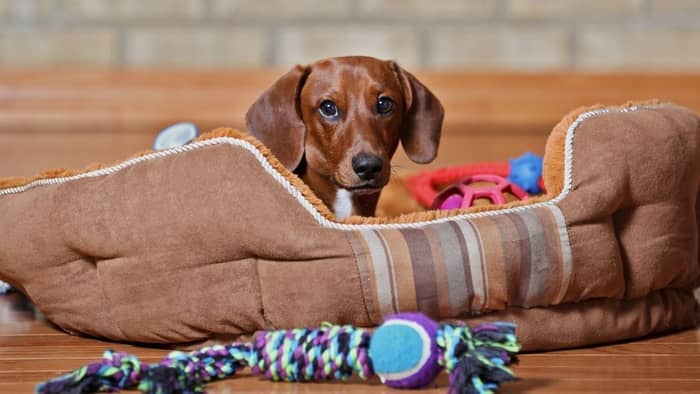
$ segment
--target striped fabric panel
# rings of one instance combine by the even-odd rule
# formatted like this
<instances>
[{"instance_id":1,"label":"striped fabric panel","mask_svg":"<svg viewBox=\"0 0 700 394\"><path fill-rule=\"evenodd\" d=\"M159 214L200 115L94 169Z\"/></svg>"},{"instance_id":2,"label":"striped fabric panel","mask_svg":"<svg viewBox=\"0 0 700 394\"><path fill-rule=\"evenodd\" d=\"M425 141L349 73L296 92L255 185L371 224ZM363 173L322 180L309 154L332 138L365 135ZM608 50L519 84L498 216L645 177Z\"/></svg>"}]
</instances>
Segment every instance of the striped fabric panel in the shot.
<instances>
[{"instance_id":1,"label":"striped fabric panel","mask_svg":"<svg viewBox=\"0 0 700 394\"><path fill-rule=\"evenodd\" d=\"M509 306L542 306L560 303L564 298L572 276L572 258L563 214L554 204L528 210L467 220L458 220L429 225L419 229L390 229L357 231L351 235L351 244L355 253L369 315L374 322L380 322L384 315L405 311L421 311L435 318L446 318L504 309Z\"/></svg>"}]
</instances>

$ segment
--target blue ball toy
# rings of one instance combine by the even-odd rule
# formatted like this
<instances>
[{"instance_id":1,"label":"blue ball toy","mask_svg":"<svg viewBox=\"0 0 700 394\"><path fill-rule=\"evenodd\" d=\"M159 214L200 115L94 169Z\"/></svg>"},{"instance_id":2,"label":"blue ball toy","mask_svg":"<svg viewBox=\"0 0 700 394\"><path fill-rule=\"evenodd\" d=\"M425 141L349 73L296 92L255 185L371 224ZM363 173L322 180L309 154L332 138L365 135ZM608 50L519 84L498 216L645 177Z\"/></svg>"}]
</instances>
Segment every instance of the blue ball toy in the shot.
<instances>
[{"instance_id":1,"label":"blue ball toy","mask_svg":"<svg viewBox=\"0 0 700 394\"><path fill-rule=\"evenodd\" d=\"M510 173L507 179L511 182L519 186L529 194L538 194L542 192L542 190L539 185L539 181L542 175L543 167L543 160L541 157L529 152L528 152L517 158L509 160L510 168Z\"/></svg>"},{"instance_id":2,"label":"blue ball toy","mask_svg":"<svg viewBox=\"0 0 700 394\"><path fill-rule=\"evenodd\" d=\"M396 388L414 388L423 387L431 383L441 371L441 367L437 361L439 352L436 341L436 334L439 327L437 323L420 313L401 313L393 316L385 321L375 332L370 343L369 352L375 374L377 374L385 385Z\"/></svg>"},{"instance_id":3,"label":"blue ball toy","mask_svg":"<svg viewBox=\"0 0 700 394\"><path fill-rule=\"evenodd\" d=\"M188 122L181 122L169 126L159 132L154 140L153 145L153 150L159 150L172 148L184 145L190 142L198 136L199 132L195 124Z\"/></svg>"}]
</instances>

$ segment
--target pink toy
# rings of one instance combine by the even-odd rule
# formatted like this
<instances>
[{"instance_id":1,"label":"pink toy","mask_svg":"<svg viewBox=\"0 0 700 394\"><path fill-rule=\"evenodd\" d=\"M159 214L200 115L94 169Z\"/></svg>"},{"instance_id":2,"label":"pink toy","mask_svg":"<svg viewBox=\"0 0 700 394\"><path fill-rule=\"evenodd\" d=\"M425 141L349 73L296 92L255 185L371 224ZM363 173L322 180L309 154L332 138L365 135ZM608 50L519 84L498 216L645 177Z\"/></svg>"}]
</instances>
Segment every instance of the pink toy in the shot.
<instances>
[{"instance_id":1,"label":"pink toy","mask_svg":"<svg viewBox=\"0 0 700 394\"><path fill-rule=\"evenodd\" d=\"M503 204L507 203L504 193L510 193L520 200L522 200L528 197L528 193L518 186L510 182L503 177L496 175L478 174L465 177L457 183L447 187L437 195L432 204L431 209L438 209L445 210L471 207L476 199L483 198L489 199L494 204ZM476 182L487 182L495 184L494 186L489 186L475 187L470 185Z\"/></svg>"}]
</instances>

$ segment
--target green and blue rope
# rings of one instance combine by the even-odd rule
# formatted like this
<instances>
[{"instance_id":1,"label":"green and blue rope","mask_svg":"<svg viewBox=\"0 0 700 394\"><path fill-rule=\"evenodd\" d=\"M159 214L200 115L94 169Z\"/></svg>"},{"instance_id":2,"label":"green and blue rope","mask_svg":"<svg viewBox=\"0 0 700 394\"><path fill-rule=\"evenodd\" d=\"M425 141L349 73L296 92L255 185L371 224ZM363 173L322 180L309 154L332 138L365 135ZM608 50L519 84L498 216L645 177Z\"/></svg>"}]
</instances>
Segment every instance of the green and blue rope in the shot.
<instances>
[{"instance_id":1,"label":"green and blue rope","mask_svg":"<svg viewBox=\"0 0 700 394\"><path fill-rule=\"evenodd\" d=\"M341 326L324 323L319 329L310 328L259 332L251 343L237 343L204 347L192 352L171 351L162 361L152 364L141 363L134 355L106 350L101 361L87 365L38 385L36 393L47 394L59 393L76 394L133 389L152 394L180 393L187 394L202 393L206 383L231 377L244 368L250 367L253 374L262 375L273 381L296 381L345 380L354 374L365 380L378 374L386 384L396 387L419 387L432 381L442 368L446 369L450 376L449 393L493 393L501 383L516 379L507 365L516 361L515 355L520 349L512 324L503 323L483 324L472 329L463 325L434 324L436 329L432 331L431 340L434 345L430 350L434 364L426 367L429 373L419 372L426 376L411 376L408 380L393 382L384 378L385 366L372 361L370 347L387 349L401 356L411 353L395 346L401 341L390 340L388 344L378 344L378 336L373 344L371 331L346 325ZM389 319L379 330L388 325Z\"/></svg>"}]
</instances>

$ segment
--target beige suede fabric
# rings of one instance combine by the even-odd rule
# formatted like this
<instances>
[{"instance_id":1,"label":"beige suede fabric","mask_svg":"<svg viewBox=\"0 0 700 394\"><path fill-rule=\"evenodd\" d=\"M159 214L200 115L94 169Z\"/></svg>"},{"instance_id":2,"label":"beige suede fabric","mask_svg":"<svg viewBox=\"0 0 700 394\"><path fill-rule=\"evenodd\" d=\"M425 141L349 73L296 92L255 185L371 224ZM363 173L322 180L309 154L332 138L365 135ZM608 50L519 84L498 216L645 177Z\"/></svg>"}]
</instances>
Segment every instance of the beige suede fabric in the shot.
<instances>
[{"instance_id":1,"label":"beige suede fabric","mask_svg":"<svg viewBox=\"0 0 700 394\"><path fill-rule=\"evenodd\" d=\"M439 320L472 322L497 319L515 321L525 350L539 350L572 347L627 339L696 325L697 304L692 293L700 282L698 247L700 164L698 116L686 109L668 104L581 109L569 115L551 134L545 159L546 179L551 195L492 211L427 213L384 219L337 221L329 219L329 211L259 143L223 131L181 150L151 153L114 166L81 173L70 172L5 183L0 192L0 277L28 295L50 320L66 331L123 341L158 343L183 343L268 329L318 325L324 321L374 327L389 313L418 309Z\"/></svg>"},{"instance_id":2,"label":"beige suede fabric","mask_svg":"<svg viewBox=\"0 0 700 394\"><path fill-rule=\"evenodd\" d=\"M342 233L319 227L295 200L266 174L252 154L224 143L134 165L111 175L34 188L26 192L0 197L0 215L4 232L0 263L3 279L19 286L53 322L66 330L114 339L144 342L184 342L202 339L213 333L244 333L267 327L301 324L300 315L315 321L347 321L367 324L363 302L355 296L361 293L350 246Z\"/></svg>"},{"instance_id":3,"label":"beige suede fabric","mask_svg":"<svg viewBox=\"0 0 700 394\"><path fill-rule=\"evenodd\" d=\"M614 298L636 298L662 288L689 288L698 277L697 240L697 219L694 214L698 195L698 181L700 174L700 155L698 151L698 118L688 110L678 107L664 106L658 108L630 113L605 114L588 119L576 130L572 192L559 204L566 216L573 253L588 264L579 266L575 275L581 277L581 288L572 288L567 298L572 301L589 295L593 285L604 289L598 296ZM607 278L610 283L600 283Z\"/></svg>"}]
</instances>

